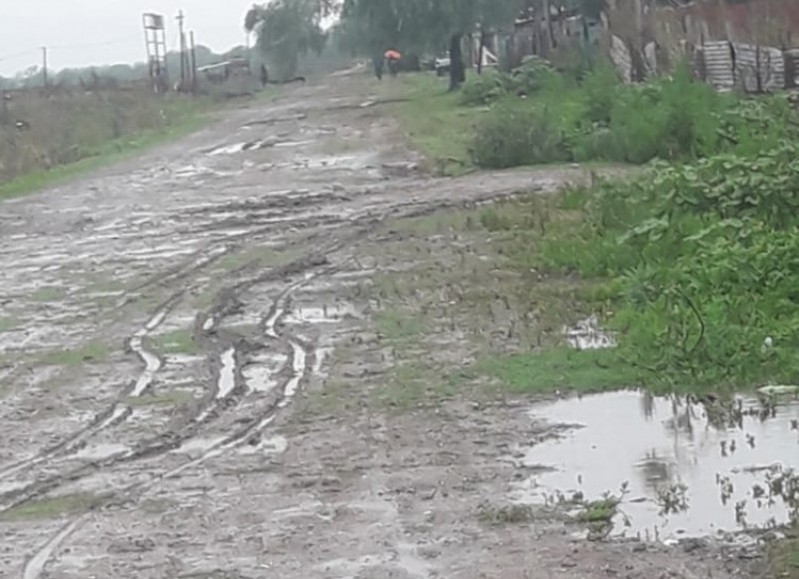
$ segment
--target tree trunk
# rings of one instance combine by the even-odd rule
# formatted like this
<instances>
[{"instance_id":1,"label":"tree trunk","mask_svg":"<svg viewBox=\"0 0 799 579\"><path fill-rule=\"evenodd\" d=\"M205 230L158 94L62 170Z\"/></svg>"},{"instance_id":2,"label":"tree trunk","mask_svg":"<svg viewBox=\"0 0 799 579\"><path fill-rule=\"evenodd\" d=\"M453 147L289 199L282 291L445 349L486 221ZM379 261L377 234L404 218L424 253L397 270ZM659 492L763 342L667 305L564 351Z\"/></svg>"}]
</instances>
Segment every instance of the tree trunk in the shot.
<instances>
[{"instance_id":1,"label":"tree trunk","mask_svg":"<svg viewBox=\"0 0 799 579\"><path fill-rule=\"evenodd\" d=\"M546 30L546 52L547 50L546 58L550 57L555 45L551 20L550 8L550 4L549 0L543 0L542 5L543 16Z\"/></svg>"},{"instance_id":2,"label":"tree trunk","mask_svg":"<svg viewBox=\"0 0 799 579\"><path fill-rule=\"evenodd\" d=\"M465 69L463 61L462 46L462 33L456 33L451 36L450 43L450 90L457 90L465 80Z\"/></svg>"},{"instance_id":3,"label":"tree trunk","mask_svg":"<svg viewBox=\"0 0 799 579\"><path fill-rule=\"evenodd\" d=\"M478 75L482 74L483 63L484 51L486 43L487 38L487 34L481 29L479 40L479 46L477 58L477 71Z\"/></svg>"}]
</instances>

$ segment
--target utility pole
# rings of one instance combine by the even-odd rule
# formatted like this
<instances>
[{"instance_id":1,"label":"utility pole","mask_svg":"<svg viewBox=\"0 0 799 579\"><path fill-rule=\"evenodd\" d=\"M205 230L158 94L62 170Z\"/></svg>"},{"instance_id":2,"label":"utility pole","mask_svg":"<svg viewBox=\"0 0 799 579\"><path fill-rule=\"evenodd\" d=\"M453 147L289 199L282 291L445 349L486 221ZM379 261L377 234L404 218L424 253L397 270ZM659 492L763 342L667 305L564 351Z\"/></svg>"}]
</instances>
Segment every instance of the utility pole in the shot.
<instances>
[{"instance_id":1,"label":"utility pole","mask_svg":"<svg viewBox=\"0 0 799 579\"><path fill-rule=\"evenodd\" d=\"M45 88L48 86L48 51L47 47L42 47L43 63L43 84Z\"/></svg>"},{"instance_id":2,"label":"utility pole","mask_svg":"<svg viewBox=\"0 0 799 579\"><path fill-rule=\"evenodd\" d=\"M194 31L190 31L190 36L191 64L191 75L192 91L196 94L198 85L197 80L197 71L196 52L196 48L194 36Z\"/></svg>"},{"instance_id":3,"label":"utility pole","mask_svg":"<svg viewBox=\"0 0 799 579\"><path fill-rule=\"evenodd\" d=\"M180 9L177 19L179 25L180 53L181 79L181 85L185 82L186 78L185 43L184 25L185 17L183 11Z\"/></svg>"}]
</instances>

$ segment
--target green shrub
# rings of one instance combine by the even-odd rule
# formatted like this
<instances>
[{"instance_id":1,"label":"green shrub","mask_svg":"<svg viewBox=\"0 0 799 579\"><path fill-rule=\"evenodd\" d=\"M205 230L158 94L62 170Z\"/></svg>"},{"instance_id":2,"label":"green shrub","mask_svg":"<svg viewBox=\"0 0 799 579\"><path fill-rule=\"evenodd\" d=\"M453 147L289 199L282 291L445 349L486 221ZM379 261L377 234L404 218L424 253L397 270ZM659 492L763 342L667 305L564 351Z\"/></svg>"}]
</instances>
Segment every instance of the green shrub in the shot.
<instances>
[{"instance_id":1,"label":"green shrub","mask_svg":"<svg viewBox=\"0 0 799 579\"><path fill-rule=\"evenodd\" d=\"M476 135L470 151L474 163L481 167L499 169L522 165L561 162L570 159L566 136L560 128L555 118L545 110L521 106L516 103L503 102L497 106L477 124Z\"/></svg>"},{"instance_id":2,"label":"green shrub","mask_svg":"<svg viewBox=\"0 0 799 579\"><path fill-rule=\"evenodd\" d=\"M467 81L461 88L460 96L459 100L462 105L469 106L476 106L485 105L496 101L509 94L512 87L512 82L509 76L492 71L486 71L480 75L471 75Z\"/></svg>"},{"instance_id":3,"label":"green shrub","mask_svg":"<svg viewBox=\"0 0 799 579\"><path fill-rule=\"evenodd\" d=\"M667 382L672 386L747 387L765 382L795 379L799 364L799 227L799 144L785 142L751 157L727 154L711 157L694 165L656 168L651 175L630 184L602 186L580 209L586 216L577 231L550 232L541 249L545 265L591 277L609 278L615 291L613 325L621 332L622 355L649 373L652 382ZM773 346L763 346L768 337Z\"/></svg>"}]
</instances>

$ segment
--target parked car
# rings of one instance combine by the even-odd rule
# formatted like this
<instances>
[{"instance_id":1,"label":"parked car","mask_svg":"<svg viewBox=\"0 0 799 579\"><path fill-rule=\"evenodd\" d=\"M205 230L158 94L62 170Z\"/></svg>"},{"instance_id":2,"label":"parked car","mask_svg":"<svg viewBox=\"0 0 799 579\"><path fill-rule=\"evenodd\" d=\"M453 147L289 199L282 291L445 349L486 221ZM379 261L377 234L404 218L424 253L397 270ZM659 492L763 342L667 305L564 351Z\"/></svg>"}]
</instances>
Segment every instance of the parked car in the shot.
<instances>
[{"instance_id":1,"label":"parked car","mask_svg":"<svg viewBox=\"0 0 799 579\"><path fill-rule=\"evenodd\" d=\"M444 56L440 56L435 59L435 69L437 76L442 77L449 74L451 64L451 60L448 53Z\"/></svg>"}]
</instances>

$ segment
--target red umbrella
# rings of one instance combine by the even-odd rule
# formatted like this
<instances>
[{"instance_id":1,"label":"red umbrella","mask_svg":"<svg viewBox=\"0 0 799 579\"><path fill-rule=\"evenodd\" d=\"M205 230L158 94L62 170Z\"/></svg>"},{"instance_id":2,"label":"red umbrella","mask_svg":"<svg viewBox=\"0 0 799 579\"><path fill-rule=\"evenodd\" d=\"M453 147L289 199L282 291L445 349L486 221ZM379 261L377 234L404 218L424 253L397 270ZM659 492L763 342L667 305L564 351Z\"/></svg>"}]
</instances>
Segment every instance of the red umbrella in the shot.
<instances>
[{"instance_id":1,"label":"red umbrella","mask_svg":"<svg viewBox=\"0 0 799 579\"><path fill-rule=\"evenodd\" d=\"M384 55L386 59L393 60L399 60L403 57L402 56L400 52L396 50L391 49L386 51Z\"/></svg>"}]
</instances>

